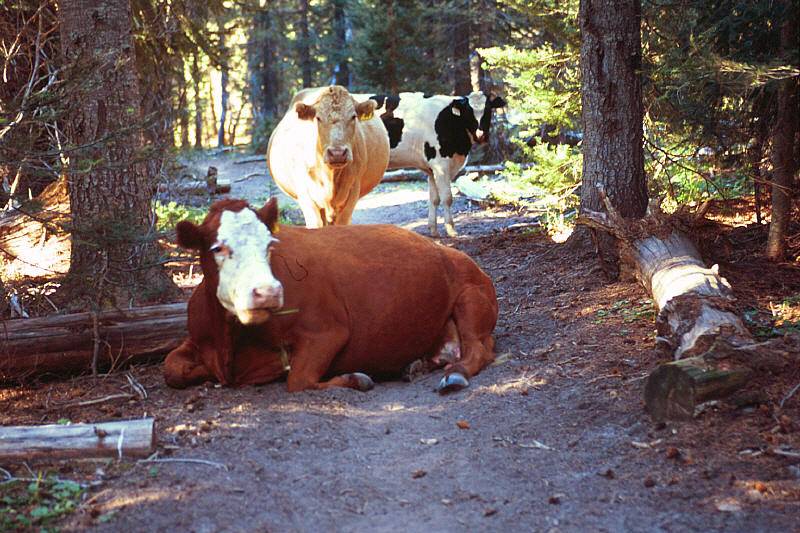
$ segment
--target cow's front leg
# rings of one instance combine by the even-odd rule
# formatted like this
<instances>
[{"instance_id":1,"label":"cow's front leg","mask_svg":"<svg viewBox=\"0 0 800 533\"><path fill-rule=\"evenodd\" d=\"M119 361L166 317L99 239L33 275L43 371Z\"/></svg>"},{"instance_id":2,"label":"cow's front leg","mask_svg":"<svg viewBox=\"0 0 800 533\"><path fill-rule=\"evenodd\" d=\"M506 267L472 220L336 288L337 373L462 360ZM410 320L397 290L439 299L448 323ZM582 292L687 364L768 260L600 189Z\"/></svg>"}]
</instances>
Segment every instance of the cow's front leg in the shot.
<instances>
[{"instance_id":1,"label":"cow's front leg","mask_svg":"<svg viewBox=\"0 0 800 533\"><path fill-rule=\"evenodd\" d=\"M179 347L171 351L167 356L164 363L163 372L164 379L168 386L180 389L214 380L214 376L210 370L200 361L197 355L197 347L188 337Z\"/></svg>"},{"instance_id":2,"label":"cow's front leg","mask_svg":"<svg viewBox=\"0 0 800 533\"><path fill-rule=\"evenodd\" d=\"M443 214L445 229L448 236L453 237L457 236L452 213L452 205L453 199L451 187L451 178L449 174L445 172L435 172L434 177L438 191L438 195L443 205Z\"/></svg>"},{"instance_id":3,"label":"cow's front leg","mask_svg":"<svg viewBox=\"0 0 800 533\"><path fill-rule=\"evenodd\" d=\"M325 224L320 208L309 198L300 197L297 199L304 217L307 228L322 228Z\"/></svg>"},{"instance_id":4,"label":"cow's front leg","mask_svg":"<svg viewBox=\"0 0 800 533\"><path fill-rule=\"evenodd\" d=\"M294 344L290 358L291 368L287 377L287 389L291 392L296 392L304 390L319 390L337 387L351 388L362 391L367 391L374 387L373 380L363 373L351 373L337 376L327 381L321 381L322 377L328 372L335 357L345 346L349 337L349 332L346 327L341 326L319 332L305 332L299 336L299 340Z\"/></svg>"},{"instance_id":5,"label":"cow's front leg","mask_svg":"<svg viewBox=\"0 0 800 533\"><path fill-rule=\"evenodd\" d=\"M437 225L437 212L440 201L439 195L434 175L431 171L425 171L428 175L429 197L428 222L429 232L432 237L438 237L439 235Z\"/></svg>"}]
</instances>

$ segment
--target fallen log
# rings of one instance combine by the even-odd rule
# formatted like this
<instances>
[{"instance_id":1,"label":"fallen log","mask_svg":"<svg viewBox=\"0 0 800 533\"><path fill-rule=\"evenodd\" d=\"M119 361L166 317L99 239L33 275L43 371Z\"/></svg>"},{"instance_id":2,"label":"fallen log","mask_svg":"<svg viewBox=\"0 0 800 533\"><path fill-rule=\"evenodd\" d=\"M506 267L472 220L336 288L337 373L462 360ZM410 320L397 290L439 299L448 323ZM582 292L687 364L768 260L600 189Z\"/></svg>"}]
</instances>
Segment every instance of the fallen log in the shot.
<instances>
[{"instance_id":1,"label":"fallen log","mask_svg":"<svg viewBox=\"0 0 800 533\"><path fill-rule=\"evenodd\" d=\"M413 181L426 181L428 178L427 174L422 171L406 169L387 171L381 181L385 183ZM473 165L464 167L458 176L463 176L464 174L475 173L479 175L499 172L506 169L506 163L485 165ZM522 163L518 165L523 169L532 167L535 163Z\"/></svg>"},{"instance_id":2,"label":"fallen log","mask_svg":"<svg viewBox=\"0 0 800 533\"><path fill-rule=\"evenodd\" d=\"M179 303L122 310L117 310L94 313L79 313L30 319L21 319L6 321L0 327L0 381L17 381L31 376L52 373L61 375L91 369L95 351L95 325L99 349L97 364L102 369L116 368L122 365L153 360L162 356L179 345L186 334L186 303Z\"/></svg>"},{"instance_id":3,"label":"fallen log","mask_svg":"<svg viewBox=\"0 0 800 533\"><path fill-rule=\"evenodd\" d=\"M27 460L39 458L53 459L111 457L148 457L154 449L156 441L153 417L144 419L87 424L28 426L16 426L0 427L0 460Z\"/></svg>"},{"instance_id":4,"label":"fallen log","mask_svg":"<svg viewBox=\"0 0 800 533\"><path fill-rule=\"evenodd\" d=\"M662 213L657 203L651 202L646 217L639 220L623 219L600 190L607 213L588 211L578 218L578 223L609 232L617 238L622 266L627 266L652 297L657 310L656 327L656 345L677 360L656 369L647 379L645 385L645 407L654 420L673 418L691 418L697 405L702 402L725 397L747 383L759 361L771 360L779 342L757 343L735 311L735 297L729 282L719 274L718 266L706 267L695 245L682 228L681 214L671 219ZM692 225L704 217L705 208L696 213Z\"/></svg>"}]
</instances>

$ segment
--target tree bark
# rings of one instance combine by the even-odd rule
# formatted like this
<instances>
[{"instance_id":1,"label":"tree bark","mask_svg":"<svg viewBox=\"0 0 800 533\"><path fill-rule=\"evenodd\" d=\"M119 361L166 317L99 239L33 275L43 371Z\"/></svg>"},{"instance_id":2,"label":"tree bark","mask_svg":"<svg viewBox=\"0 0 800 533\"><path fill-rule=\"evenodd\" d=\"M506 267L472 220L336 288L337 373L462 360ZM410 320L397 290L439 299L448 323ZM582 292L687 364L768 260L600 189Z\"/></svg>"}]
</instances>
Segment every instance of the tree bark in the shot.
<instances>
[{"instance_id":1,"label":"tree bark","mask_svg":"<svg viewBox=\"0 0 800 533\"><path fill-rule=\"evenodd\" d=\"M248 43L248 71L250 95L253 108L252 128L256 135L257 142L262 143L265 151L269 131L266 130L266 126L277 121L279 106L279 95L282 90L281 80L278 74L279 56L278 46L275 35L279 33L278 21L267 5L255 13L253 20L253 28Z\"/></svg>"},{"instance_id":2,"label":"tree bark","mask_svg":"<svg viewBox=\"0 0 800 533\"><path fill-rule=\"evenodd\" d=\"M229 101L228 82L229 74L227 53L228 53L225 43L225 32L224 21L220 19L219 54L221 63L220 67L221 75L221 87L220 110L221 108L218 130L218 137L217 142L219 148L225 146L226 123Z\"/></svg>"},{"instance_id":3,"label":"tree bark","mask_svg":"<svg viewBox=\"0 0 800 533\"><path fill-rule=\"evenodd\" d=\"M186 334L186 303L179 303L121 310L117 310L94 313L87 312L38 318L6 321L0 333L0 382L20 381L33 376L40 376L50 373L61 376L70 373L88 371L94 362L101 369L117 368L132 362L143 362L159 358L179 345ZM95 344L100 346L95 358Z\"/></svg>"},{"instance_id":4,"label":"tree bark","mask_svg":"<svg viewBox=\"0 0 800 533\"><path fill-rule=\"evenodd\" d=\"M454 91L454 95L466 95L470 93L472 89L471 73L470 66L470 33L471 19L470 0L462 0L451 15L450 34L453 41Z\"/></svg>"},{"instance_id":5,"label":"tree bark","mask_svg":"<svg viewBox=\"0 0 800 533\"><path fill-rule=\"evenodd\" d=\"M346 0L333 0L334 20L333 25L336 61L334 69L334 83L349 88L350 86L350 73L348 59L347 24Z\"/></svg>"},{"instance_id":6,"label":"tree bark","mask_svg":"<svg viewBox=\"0 0 800 533\"><path fill-rule=\"evenodd\" d=\"M795 138L800 129L800 112L798 112L798 80L796 76L781 81L778 96L777 122L774 128L772 146L773 177L772 190L772 214L766 250L766 257L773 261L781 261L785 258L786 246L786 236L791 216L794 175L798 168L798 162L795 157ZM785 57L790 55L791 51L798 48L798 30L797 9L793 9L791 0L786 0L787 12L781 30L781 48Z\"/></svg>"},{"instance_id":7,"label":"tree bark","mask_svg":"<svg viewBox=\"0 0 800 533\"><path fill-rule=\"evenodd\" d=\"M201 70L200 72L198 53L193 53L191 71L194 91L194 120L195 132L194 147L197 149L202 149L203 143L203 121L204 109L201 88Z\"/></svg>"},{"instance_id":8,"label":"tree bark","mask_svg":"<svg viewBox=\"0 0 800 533\"><path fill-rule=\"evenodd\" d=\"M388 47L386 58L384 88L391 94L399 94L399 89L398 76L397 72L398 54L396 44L396 29L395 0L388 0L386 7L386 17L387 23L386 28Z\"/></svg>"},{"instance_id":9,"label":"tree bark","mask_svg":"<svg viewBox=\"0 0 800 533\"><path fill-rule=\"evenodd\" d=\"M680 361L657 368L645 382L645 404L647 410L656 421L668 418L692 418L697 403L726 396L747 383L753 370L779 370L798 360L794 343L779 339L757 344L735 311L735 298L728 282L720 276L716 265L706 268L695 246L682 229L681 215L666 218L655 203L651 205L647 216L642 219L623 219L600 189L598 194L605 205L606 213L587 210L579 217L579 223L592 226L615 236L618 241L622 263L631 267L639 281L651 295L658 312L656 320L658 347ZM705 212L701 209L693 218L697 222Z\"/></svg>"},{"instance_id":10,"label":"tree bark","mask_svg":"<svg viewBox=\"0 0 800 533\"><path fill-rule=\"evenodd\" d=\"M178 82L179 99L178 103L179 123L181 132L180 149L188 149L190 145L189 136L189 110L187 94L188 87L187 86L184 74L183 64L183 60L181 57L180 76Z\"/></svg>"},{"instance_id":11,"label":"tree bark","mask_svg":"<svg viewBox=\"0 0 800 533\"><path fill-rule=\"evenodd\" d=\"M644 170L642 121L643 115L641 76L641 0L581 0L579 18L582 39L580 57L583 136L583 169L580 210L602 211L603 203L597 193L597 184L601 184L614 205L623 217L642 217L647 206L647 193ZM599 232L595 243L605 271L614 278L618 275L618 261L614 240L608 233ZM576 232L576 238L581 240L583 232Z\"/></svg>"},{"instance_id":12,"label":"tree bark","mask_svg":"<svg viewBox=\"0 0 800 533\"><path fill-rule=\"evenodd\" d=\"M129 0L69 0L62 3L60 12L62 44L66 58L89 82L82 91L76 91L66 132L72 150L67 173L72 223L72 247L69 272L59 293L77 305L85 305L86 298L99 307L109 304L127 306L132 301L152 300L172 295L175 287L159 262L152 204L155 182L148 169L141 126L140 94L135 65Z\"/></svg>"},{"instance_id":13,"label":"tree bark","mask_svg":"<svg viewBox=\"0 0 800 533\"><path fill-rule=\"evenodd\" d=\"M301 68L302 84L304 88L311 87L313 82L313 74L310 49L311 45L311 41L309 25L309 0L299 0L299 13L300 17L299 24L299 38L298 42L299 62Z\"/></svg>"}]
</instances>

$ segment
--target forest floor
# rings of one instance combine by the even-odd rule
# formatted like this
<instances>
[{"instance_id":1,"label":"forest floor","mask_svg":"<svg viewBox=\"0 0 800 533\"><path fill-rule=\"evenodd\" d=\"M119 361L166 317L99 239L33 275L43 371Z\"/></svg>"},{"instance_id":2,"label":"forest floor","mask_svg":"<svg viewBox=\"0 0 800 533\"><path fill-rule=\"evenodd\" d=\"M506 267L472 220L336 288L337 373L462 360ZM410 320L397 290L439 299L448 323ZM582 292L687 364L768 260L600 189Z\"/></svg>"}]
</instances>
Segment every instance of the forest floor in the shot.
<instances>
[{"instance_id":1,"label":"forest floor","mask_svg":"<svg viewBox=\"0 0 800 533\"><path fill-rule=\"evenodd\" d=\"M211 384L180 391L165 386L159 365L135 367L128 372L147 389L147 399L121 399L75 408L65 405L130 390L124 374L37 383L0 390L0 423L6 425L96 421L152 416L156 419L159 459L202 459L209 463L111 461L29 462L30 472L48 472L89 485L76 511L48 523L63 530L155 531L798 531L800 511L800 393L788 396L800 379L800 369L756 383L730 401L710 404L690 422L653 424L642 409L643 380L663 358L654 348L654 312L645 292L634 282L605 282L590 254L577 253L531 229L532 215L507 207L478 206L457 195L454 207L460 237L440 240L471 255L495 282L500 305L496 362L473 379L466 390L443 397L434 392L438 373L417 376L412 382L384 381L367 394L345 389L288 394L283 383L241 388L221 388ZM765 227L721 227L709 251L738 294L740 308L757 332L798 324L800 272L796 264L770 265L757 255ZM427 235L427 192L425 184L386 184L364 198L355 214L354 223L390 222ZM270 194L265 176L234 183L232 194L260 203ZM218 163L221 177L250 174L264 163L234 166L224 157ZM2 465L16 476L31 476L25 465ZM799 454L795 457L770 453L779 446ZM783 306L784 323L775 320L775 306Z\"/></svg>"}]
</instances>

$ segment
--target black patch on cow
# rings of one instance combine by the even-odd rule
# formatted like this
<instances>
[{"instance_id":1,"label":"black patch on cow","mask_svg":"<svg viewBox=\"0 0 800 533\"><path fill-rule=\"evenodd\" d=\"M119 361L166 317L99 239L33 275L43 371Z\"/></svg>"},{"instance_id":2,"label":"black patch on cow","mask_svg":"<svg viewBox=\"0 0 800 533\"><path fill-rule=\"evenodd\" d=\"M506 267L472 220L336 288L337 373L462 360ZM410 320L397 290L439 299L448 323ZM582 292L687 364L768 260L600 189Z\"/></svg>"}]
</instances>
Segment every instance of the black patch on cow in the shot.
<instances>
[{"instance_id":1,"label":"black patch on cow","mask_svg":"<svg viewBox=\"0 0 800 533\"><path fill-rule=\"evenodd\" d=\"M385 110L379 115L389 135L390 145L390 149L395 148L401 141L404 124L404 120L399 118L394 117L393 112L399 107L400 97L395 95L374 95L369 97L378 104L377 109L381 109L385 104Z\"/></svg>"},{"instance_id":2,"label":"black patch on cow","mask_svg":"<svg viewBox=\"0 0 800 533\"><path fill-rule=\"evenodd\" d=\"M434 96L434 94L430 93L423 93L423 98L430 98Z\"/></svg>"},{"instance_id":3,"label":"black patch on cow","mask_svg":"<svg viewBox=\"0 0 800 533\"><path fill-rule=\"evenodd\" d=\"M484 93L486 100L485 108L480 123L480 128L484 133L484 134L487 139L491 125L493 109L506 106L506 102L504 99L498 96L492 96L488 93Z\"/></svg>"},{"instance_id":4,"label":"black patch on cow","mask_svg":"<svg viewBox=\"0 0 800 533\"><path fill-rule=\"evenodd\" d=\"M376 109L380 109L384 104L386 97L385 95L373 95L368 98L376 101L377 105Z\"/></svg>"},{"instance_id":5,"label":"black patch on cow","mask_svg":"<svg viewBox=\"0 0 800 533\"><path fill-rule=\"evenodd\" d=\"M401 142L404 124L404 120L402 119L391 116L383 116L392 114L386 112L381 118L388 132L390 143L390 149L393 149Z\"/></svg>"},{"instance_id":6,"label":"black patch on cow","mask_svg":"<svg viewBox=\"0 0 800 533\"><path fill-rule=\"evenodd\" d=\"M386 97L386 112L391 113L398 108L400 101L400 97L395 95L390 95Z\"/></svg>"},{"instance_id":7,"label":"black patch on cow","mask_svg":"<svg viewBox=\"0 0 800 533\"><path fill-rule=\"evenodd\" d=\"M434 126L440 148L439 152L442 157L451 157L457 153L464 156L468 155L472 145L469 133L477 131L478 123L466 97L461 97L455 99L438 114ZM454 108L459 110L458 116L453 113Z\"/></svg>"},{"instance_id":8,"label":"black patch on cow","mask_svg":"<svg viewBox=\"0 0 800 533\"><path fill-rule=\"evenodd\" d=\"M425 142L424 146L424 150L426 159L430 161L431 160L436 156L436 149L427 142Z\"/></svg>"}]
</instances>

